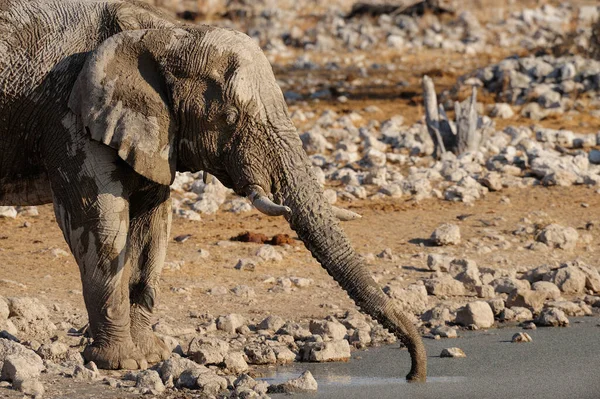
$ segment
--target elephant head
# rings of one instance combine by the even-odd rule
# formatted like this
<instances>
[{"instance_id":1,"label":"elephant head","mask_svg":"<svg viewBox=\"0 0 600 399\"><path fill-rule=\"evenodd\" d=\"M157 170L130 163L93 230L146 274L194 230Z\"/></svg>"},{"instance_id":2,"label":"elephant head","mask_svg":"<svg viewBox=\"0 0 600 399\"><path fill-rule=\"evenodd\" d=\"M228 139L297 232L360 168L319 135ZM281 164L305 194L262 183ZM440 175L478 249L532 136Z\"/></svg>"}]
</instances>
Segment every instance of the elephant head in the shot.
<instances>
[{"instance_id":1,"label":"elephant head","mask_svg":"<svg viewBox=\"0 0 600 399\"><path fill-rule=\"evenodd\" d=\"M71 95L70 107L80 118L91 137L117 150L120 157L140 174L157 183L167 185L173 181L175 171L204 171L214 175L224 184L250 199L259 210L270 215L283 215L316 259L345 290L360 308L396 335L408 347L413 365L407 377L410 381L424 381L426 377L426 354L420 335L410 320L384 293L368 272L364 261L354 250L339 224L336 216L343 216L326 201L306 155L268 61L255 42L245 35L229 30L205 27L195 27L123 32L108 39L89 56Z\"/></svg>"}]
</instances>

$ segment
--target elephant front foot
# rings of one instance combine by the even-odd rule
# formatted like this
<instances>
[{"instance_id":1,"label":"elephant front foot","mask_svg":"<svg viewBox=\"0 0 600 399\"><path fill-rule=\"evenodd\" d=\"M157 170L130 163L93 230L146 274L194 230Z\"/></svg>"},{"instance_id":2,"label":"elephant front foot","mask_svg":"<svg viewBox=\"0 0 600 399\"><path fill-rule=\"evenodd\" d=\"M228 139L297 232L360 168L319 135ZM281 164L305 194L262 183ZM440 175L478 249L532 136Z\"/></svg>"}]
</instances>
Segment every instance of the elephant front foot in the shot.
<instances>
[{"instance_id":1,"label":"elephant front foot","mask_svg":"<svg viewBox=\"0 0 600 399\"><path fill-rule=\"evenodd\" d=\"M140 369L142 370L148 368L148 362L132 341L127 343L95 344L93 343L85 348L83 355L87 362L93 361L100 369L124 369L133 370Z\"/></svg>"},{"instance_id":2,"label":"elephant front foot","mask_svg":"<svg viewBox=\"0 0 600 399\"><path fill-rule=\"evenodd\" d=\"M157 336L150 331L137 332L139 333L132 332L133 340L142 356L144 356L148 363L157 363L161 361L166 360L170 357L171 351L167 345Z\"/></svg>"}]
</instances>

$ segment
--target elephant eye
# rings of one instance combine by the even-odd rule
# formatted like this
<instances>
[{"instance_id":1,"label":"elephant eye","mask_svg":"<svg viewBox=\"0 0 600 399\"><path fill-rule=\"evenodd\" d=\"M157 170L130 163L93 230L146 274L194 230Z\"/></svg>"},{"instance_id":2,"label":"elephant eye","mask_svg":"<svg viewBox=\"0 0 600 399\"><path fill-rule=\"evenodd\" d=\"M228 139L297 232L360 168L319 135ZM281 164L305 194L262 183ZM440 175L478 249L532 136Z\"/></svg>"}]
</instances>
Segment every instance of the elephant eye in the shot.
<instances>
[{"instance_id":1,"label":"elephant eye","mask_svg":"<svg viewBox=\"0 0 600 399\"><path fill-rule=\"evenodd\" d=\"M238 120L239 116L239 113L237 109L233 107L227 107L226 112L225 110L226 123L231 126L236 124Z\"/></svg>"}]
</instances>

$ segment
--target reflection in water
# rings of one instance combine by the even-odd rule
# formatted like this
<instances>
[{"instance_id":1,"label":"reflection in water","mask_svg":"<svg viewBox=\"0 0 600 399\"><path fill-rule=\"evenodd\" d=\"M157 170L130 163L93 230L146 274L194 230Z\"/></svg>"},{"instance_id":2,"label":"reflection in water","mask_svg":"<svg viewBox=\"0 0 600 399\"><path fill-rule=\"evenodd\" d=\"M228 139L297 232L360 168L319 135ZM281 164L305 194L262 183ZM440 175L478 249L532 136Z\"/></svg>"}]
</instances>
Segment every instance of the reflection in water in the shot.
<instances>
[{"instance_id":1,"label":"reflection in water","mask_svg":"<svg viewBox=\"0 0 600 399\"><path fill-rule=\"evenodd\" d=\"M374 386L383 385L388 386L395 385L408 384L404 378L394 378L366 377L337 374L328 374L324 375L315 376L318 382L320 388L347 386ZM291 372L275 372L272 376L260 379L272 384L279 384L294 378L297 378L299 374ZM465 381L467 377L455 376L443 376L439 377L428 377L427 383L457 383Z\"/></svg>"}]
</instances>

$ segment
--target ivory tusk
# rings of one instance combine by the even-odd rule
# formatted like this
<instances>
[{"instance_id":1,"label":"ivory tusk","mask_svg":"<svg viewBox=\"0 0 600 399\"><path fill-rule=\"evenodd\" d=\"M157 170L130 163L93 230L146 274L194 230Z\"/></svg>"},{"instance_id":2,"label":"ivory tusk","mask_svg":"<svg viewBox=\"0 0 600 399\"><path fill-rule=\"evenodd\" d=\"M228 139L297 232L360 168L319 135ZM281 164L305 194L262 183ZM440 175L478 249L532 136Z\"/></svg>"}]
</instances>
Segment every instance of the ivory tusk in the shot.
<instances>
[{"instance_id":1,"label":"ivory tusk","mask_svg":"<svg viewBox=\"0 0 600 399\"><path fill-rule=\"evenodd\" d=\"M361 218L363 217L359 214L349 210L340 208L333 206L332 207L334 216L340 220L341 221L347 221L356 220Z\"/></svg>"},{"instance_id":2,"label":"ivory tusk","mask_svg":"<svg viewBox=\"0 0 600 399\"><path fill-rule=\"evenodd\" d=\"M286 216L286 217L291 215L291 209L286 206L276 204L271 200L267 196L262 188L255 186L253 186L248 197L251 202L252 202L253 206L261 212L269 216Z\"/></svg>"}]
</instances>

